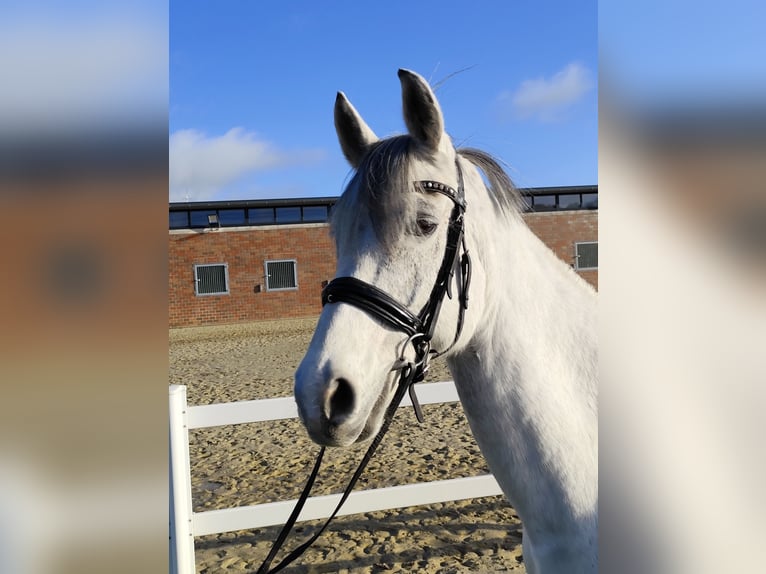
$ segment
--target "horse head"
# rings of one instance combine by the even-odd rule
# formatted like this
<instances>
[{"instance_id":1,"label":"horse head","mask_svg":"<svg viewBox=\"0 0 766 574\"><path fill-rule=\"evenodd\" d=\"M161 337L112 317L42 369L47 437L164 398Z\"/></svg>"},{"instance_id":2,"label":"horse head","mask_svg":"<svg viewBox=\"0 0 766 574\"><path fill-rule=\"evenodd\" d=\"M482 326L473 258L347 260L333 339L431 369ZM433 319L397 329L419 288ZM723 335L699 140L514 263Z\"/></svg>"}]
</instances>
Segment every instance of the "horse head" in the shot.
<instances>
[{"instance_id":1,"label":"horse head","mask_svg":"<svg viewBox=\"0 0 766 574\"><path fill-rule=\"evenodd\" d=\"M444 351L455 343L458 322L462 322L460 291L465 288L466 269L445 260L451 227L462 223L463 187L480 177L469 163L460 169L460 158L444 128L443 114L431 88L423 78L412 71L400 70L404 118L409 134L379 140L342 92L337 94L334 115L336 129L342 151L355 172L333 211L332 228L337 250L337 277L350 278L357 284L375 288L413 316L425 309L433 297L435 282L443 267L449 266L448 295L442 299L427 347ZM295 396L301 418L313 440L322 445L346 446L375 436L397 385L397 369L416 355L411 335L375 313L343 301L324 306L313 339L295 377ZM482 289L480 277L473 282L472 292ZM466 321L465 337L471 321Z\"/></svg>"}]
</instances>

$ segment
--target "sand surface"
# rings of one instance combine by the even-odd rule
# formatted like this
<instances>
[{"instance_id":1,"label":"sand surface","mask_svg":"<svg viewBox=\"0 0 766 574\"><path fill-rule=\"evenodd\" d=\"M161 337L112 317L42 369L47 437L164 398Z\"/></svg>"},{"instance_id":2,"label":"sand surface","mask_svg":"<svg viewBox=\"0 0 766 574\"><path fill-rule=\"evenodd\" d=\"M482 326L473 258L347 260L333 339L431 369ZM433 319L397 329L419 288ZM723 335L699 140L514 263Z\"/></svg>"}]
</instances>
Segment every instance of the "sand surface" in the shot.
<instances>
[{"instance_id":1,"label":"sand surface","mask_svg":"<svg viewBox=\"0 0 766 574\"><path fill-rule=\"evenodd\" d=\"M314 545L284 573L331 573L424 572L432 573L525 571L521 557L521 524L513 508L501 497L488 497L337 518ZM292 395L293 375L308 345L316 319L304 319L170 330L170 383L187 385L188 404L197 405ZM190 433L193 507L199 511L255 504L299 497L318 450L297 420L197 429ZM471 434L460 404L423 406L426 422L419 426L411 408L401 408L388 433L355 489L362 489L484 474L489 470ZM200 573L257 571L279 529L272 527L195 538L197 569ZM328 449L313 495L341 492L364 451L363 446L346 449ZM296 537L291 537L276 560L316 530L318 521L298 523ZM425 383L451 379L445 364L436 361Z\"/></svg>"}]
</instances>

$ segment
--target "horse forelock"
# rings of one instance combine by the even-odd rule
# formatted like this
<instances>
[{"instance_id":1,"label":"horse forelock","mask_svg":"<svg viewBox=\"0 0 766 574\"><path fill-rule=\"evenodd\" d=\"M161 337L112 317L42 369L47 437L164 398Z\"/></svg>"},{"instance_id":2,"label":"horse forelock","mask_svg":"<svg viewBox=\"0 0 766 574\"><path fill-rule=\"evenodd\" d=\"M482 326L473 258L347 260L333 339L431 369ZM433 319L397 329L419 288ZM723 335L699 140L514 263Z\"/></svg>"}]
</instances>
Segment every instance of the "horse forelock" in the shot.
<instances>
[{"instance_id":1,"label":"horse forelock","mask_svg":"<svg viewBox=\"0 0 766 574\"><path fill-rule=\"evenodd\" d=\"M334 208L332 220L332 231L338 241L348 242L354 239L353 233L360 228L363 218L369 218L377 239L384 249L390 249L405 232L413 219L416 201L410 174L411 162L422 152L409 135L401 135L381 140L372 145L346 187ZM460 148L457 153L476 167L483 175L486 191L497 211L504 216L517 216L523 211L524 203L517 189L498 162L490 154L474 148Z\"/></svg>"},{"instance_id":2,"label":"horse forelock","mask_svg":"<svg viewBox=\"0 0 766 574\"><path fill-rule=\"evenodd\" d=\"M348 235L359 229L362 218L369 218L378 241L386 249L392 247L397 239L405 232L411 218L406 216L414 209L415 201L409 174L412 158L418 152L409 135L402 135L381 140L372 145L352 177L335 206L332 221L333 233L338 241L347 241L352 238Z\"/></svg>"}]
</instances>

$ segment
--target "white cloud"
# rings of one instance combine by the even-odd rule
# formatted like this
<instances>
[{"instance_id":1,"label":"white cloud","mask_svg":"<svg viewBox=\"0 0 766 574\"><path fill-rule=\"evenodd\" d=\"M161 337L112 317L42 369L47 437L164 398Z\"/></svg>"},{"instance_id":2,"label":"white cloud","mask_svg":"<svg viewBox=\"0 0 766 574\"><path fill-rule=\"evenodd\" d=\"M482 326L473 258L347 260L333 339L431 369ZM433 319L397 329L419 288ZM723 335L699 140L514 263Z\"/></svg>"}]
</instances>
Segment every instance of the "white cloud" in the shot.
<instances>
[{"instance_id":1,"label":"white cloud","mask_svg":"<svg viewBox=\"0 0 766 574\"><path fill-rule=\"evenodd\" d=\"M544 121L551 121L557 119L562 111L580 99L594 86L591 72L580 63L572 62L548 79L541 77L522 81L518 89L514 91L504 91L498 98L498 102L505 113L509 111L517 117L523 118L536 117Z\"/></svg>"},{"instance_id":2,"label":"white cloud","mask_svg":"<svg viewBox=\"0 0 766 574\"><path fill-rule=\"evenodd\" d=\"M301 152L288 154L279 150L271 143L240 127L234 127L221 136L209 137L200 131L192 129L179 130L170 135L169 146L170 201L196 201L208 199L225 186L251 173L314 160L319 156L316 152Z\"/></svg>"}]
</instances>

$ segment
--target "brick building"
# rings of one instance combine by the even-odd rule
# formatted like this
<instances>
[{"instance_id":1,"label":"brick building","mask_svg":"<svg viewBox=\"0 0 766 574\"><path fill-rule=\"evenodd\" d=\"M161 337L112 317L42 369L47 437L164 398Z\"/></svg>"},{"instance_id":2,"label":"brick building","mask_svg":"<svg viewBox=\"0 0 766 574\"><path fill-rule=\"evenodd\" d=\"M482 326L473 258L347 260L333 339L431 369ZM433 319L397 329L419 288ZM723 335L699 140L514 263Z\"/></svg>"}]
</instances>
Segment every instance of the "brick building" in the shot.
<instances>
[{"instance_id":1,"label":"brick building","mask_svg":"<svg viewBox=\"0 0 766 574\"><path fill-rule=\"evenodd\" d=\"M335 275L335 251L329 232L328 217L337 198L236 201L181 203L170 203L169 268L169 318L171 327L228 323L318 315L321 309L320 295L323 284ZM597 186L521 189L528 207L524 217L531 229L563 260L574 267L588 282L597 287L597 230L598 208Z\"/></svg>"}]
</instances>

